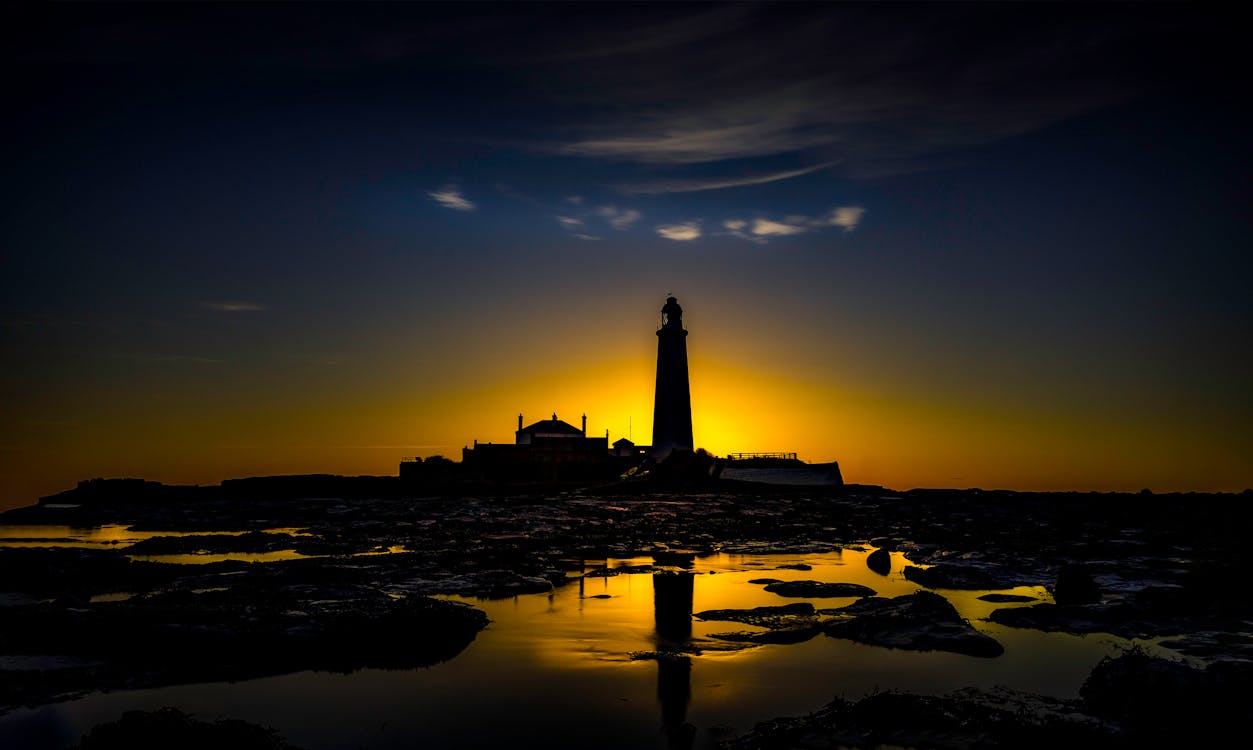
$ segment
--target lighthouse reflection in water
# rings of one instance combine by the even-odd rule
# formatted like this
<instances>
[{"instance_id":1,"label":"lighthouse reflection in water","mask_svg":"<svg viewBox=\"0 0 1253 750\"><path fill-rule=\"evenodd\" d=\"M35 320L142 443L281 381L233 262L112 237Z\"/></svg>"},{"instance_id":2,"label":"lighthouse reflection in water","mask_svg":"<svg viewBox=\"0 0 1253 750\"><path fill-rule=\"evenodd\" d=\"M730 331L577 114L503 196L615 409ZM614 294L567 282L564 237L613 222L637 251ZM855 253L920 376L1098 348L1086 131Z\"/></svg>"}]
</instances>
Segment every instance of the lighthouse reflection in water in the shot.
<instances>
[{"instance_id":1,"label":"lighthouse reflection in water","mask_svg":"<svg viewBox=\"0 0 1253 750\"><path fill-rule=\"evenodd\" d=\"M657 693L661 708L662 724L667 740L667 749L691 749L696 728L686 722L686 714L691 688L691 659L680 653L690 644L692 632L691 619L693 607L694 573L686 571L660 572L653 575L658 674Z\"/></svg>"}]
</instances>

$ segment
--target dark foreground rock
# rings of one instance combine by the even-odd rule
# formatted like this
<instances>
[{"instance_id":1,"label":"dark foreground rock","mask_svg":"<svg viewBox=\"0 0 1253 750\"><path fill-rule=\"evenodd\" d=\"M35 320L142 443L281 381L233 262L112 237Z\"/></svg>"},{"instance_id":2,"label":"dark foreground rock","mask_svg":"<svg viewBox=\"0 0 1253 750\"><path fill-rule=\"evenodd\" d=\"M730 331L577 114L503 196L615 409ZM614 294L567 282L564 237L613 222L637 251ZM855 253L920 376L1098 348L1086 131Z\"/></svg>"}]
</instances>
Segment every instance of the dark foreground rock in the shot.
<instances>
[{"instance_id":1,"label":"dark foreground rock","mask_svg":"<svg viewBox=\"0 0 1253 750\"><path fill-rule=\"evenodd\" d=\"M1003 653L1003 648L996 640L977 631L961 616L947 599L931 592L920 591L914 594L891 598L866 598L846 607L833 610L821 610L821 614L833 614L837 618L827 622L822 629L828 636L848 639L867 644L909 650L940 650L981 657L995 657Z\"/></svg>"},{"instance_id":2,"label":"dark foreground rock","mask_svg":"<svg viewBox=\"0 0 1253 750\"><path fill-rule=\"evenodd\" d=\"M167 707L154 711L128 711L118 720L97 725L69 750L217 750L225 748L233 750L301 750L287 742L273 729L235 719L217 719L211 722L198 720L175 708Z\"/></svg>"},{"instance_id":3,"label":"dark foreground rock","mask_svg":"<svg viewBox=\"0 0 1253 750\"><path fill-rule=\"evenodd\" d=\"M1253 665L1223 661L1200 671L1180 663L1150 657L1134 649L1118 657L1103 659L1086 681L1079 700L1065 700L998 688L991 690L963 689L940 697L887 691L854 701L838 699L809 716L775 719L760 723L748 734L718 743L721 750L762 750L902 747L959 750L1086 748L1223 747L1243 732L1248 699L1253 693Z\"/></svg>"},{"instance_id":4,"label":"dark foreground rock","mask_svg":"<svg viewBox=\"0 0 1253 750\"><path fill-rule=\"evenodd\" d=\"M452 658L463 650L488 623L484 613L467 605L420 596L394 597L368 585L330 582L293 584L283 578L256 574L228 589L199 592L176 590L83 607L46 603L8 608L0 622L0 641L9 653L72 656L65 669L40 669L33 659L32 668L0 671L0 706L31 705L64 698L89 690L151 687L192 682L246 679L309 669L346 672L368 667L399 668L425 666Z\"/></svg>"}]
</instances>

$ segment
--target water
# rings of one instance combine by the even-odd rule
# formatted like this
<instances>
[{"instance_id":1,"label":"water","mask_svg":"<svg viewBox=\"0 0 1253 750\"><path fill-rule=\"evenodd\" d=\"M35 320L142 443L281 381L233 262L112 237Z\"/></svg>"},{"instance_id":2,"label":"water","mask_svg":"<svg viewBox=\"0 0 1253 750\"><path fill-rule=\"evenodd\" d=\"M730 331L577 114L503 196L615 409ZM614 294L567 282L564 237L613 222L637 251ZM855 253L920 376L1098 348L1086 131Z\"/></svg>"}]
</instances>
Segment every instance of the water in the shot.
<instances>
[{"instance_id":1,"label":"water","mask_svg":"<svg viewBox=\"0 0 1253 750\"><path fill-rule=\"evenodd\" d=\"M313 750L361 748L468 748L506 746L623 750L673 747L665 730L685 721L696 728L694 748L709 749L717 738L749 730L759 720L814 711L835 697L855 698L887 688L936 694L967 686L1003 686L1059 697L1074 697L1096 661L1131 644L1110 636L1080 636L1010 629L980 620L999 605L978 601L979 592L942 591L967 619L1003 644L1006 653L995 659L885 649L820 636L802 644L761 646L736 652L708 651L692 656L690 672L651 660L631 660L631 653L658 648L653 575L635 574L577 580L552 592L493 601L467 600L487 612L492 622L464 652L449 662L418 670L364 670L349 674L304 672L272 678L90 695L73 701L13 712L0 720L0 745L58 749L73 743L94 724L118 718L126 710L175 706L204 719L232 717L274 727L292 743ZM767 592L749 579L845 581L871 586L881 597L907 594L919 589L898 573L908 561L894 553L891 575L883 577L865 568L866 551L847 549L842 552L811 555L716 555L695 560L691 609L742 608L807 600L820 608L850 604L852 599L786 599ZM713 633L754 629L737 623L692 621L691 637L698 646ZM1044 589L1025 587L1006 591L1050 600ZM648 564L649 559L597 561L588 566ZM809 571L778 568L799 563L812 565Z\"/></svg>"}]
</instances>

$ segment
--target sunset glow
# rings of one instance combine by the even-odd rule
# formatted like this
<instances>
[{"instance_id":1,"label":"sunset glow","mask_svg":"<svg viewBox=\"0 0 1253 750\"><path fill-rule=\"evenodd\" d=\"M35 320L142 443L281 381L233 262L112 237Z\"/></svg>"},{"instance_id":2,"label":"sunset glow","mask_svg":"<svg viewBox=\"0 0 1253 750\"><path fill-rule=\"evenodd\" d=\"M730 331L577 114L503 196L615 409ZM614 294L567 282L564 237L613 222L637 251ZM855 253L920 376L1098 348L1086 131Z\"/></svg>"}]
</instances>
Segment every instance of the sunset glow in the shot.
<instances>
[{"instance_id":1,"label":"sunset glow","mask_svg":"<svg viewBox=\"0 0 1253 750\"><path fill-rule=\"evenodd\" d=\"M1249 190L1248 111L1235 102L1229 27L1172 5L1124 9L1024 4L882 8L857 5L671 5L478 7L421 4L348 10L335 4L308 8L196 4L162 15L142 6L23 9L23 38L7 50L19 77L8 128L0 316L0 508L24 505L90 477L139 477L170 483L214 484L238 476L313 473L395 475L401 456L459 456L473 442L511 442L517 417L588 419L588 434L650 441L659 308L672 292L686 309L695 445L711 452L786 451L812 462L839 461L847 483L1032 490L1239 491L1253 484ZM288 12L318 16L295 30Z\"/></svg>"}]
</instances>

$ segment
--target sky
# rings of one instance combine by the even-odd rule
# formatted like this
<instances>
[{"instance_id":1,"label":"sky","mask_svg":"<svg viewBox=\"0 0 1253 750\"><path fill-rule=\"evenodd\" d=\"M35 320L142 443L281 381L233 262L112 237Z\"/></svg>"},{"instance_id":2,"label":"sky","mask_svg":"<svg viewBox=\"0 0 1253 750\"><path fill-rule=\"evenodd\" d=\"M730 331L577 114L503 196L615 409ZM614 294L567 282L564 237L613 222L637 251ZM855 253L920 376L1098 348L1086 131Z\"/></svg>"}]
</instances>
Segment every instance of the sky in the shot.
<instances>
[{"instance_id":1,"label":"sky","mask_svg":"<svg viewBox=\"0 0 1253 750\"><path fill-rule=\"evenodd\" d=\"M786 450L812 462L839 461L846 481L887 486L1120 491L1240 491L1253 485L1253 320L1250 150L1240 27L1223 7L1204 3L357 3L19 4L5 11L6 102L0 264L0 507L22 506L88 478L126 476L193 485L264 474L394 475L402 456L459 455L472 442L511 442L517 419L587 418L589 434L650 442L658 312L670 293L685 307L696 445L715 453Z\"/></svg>"}]
</instances>

